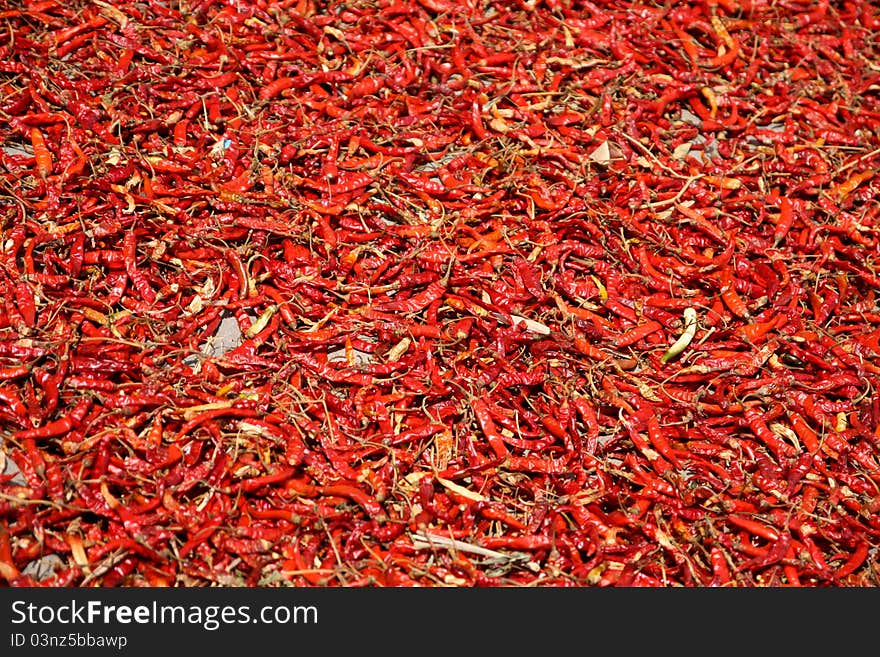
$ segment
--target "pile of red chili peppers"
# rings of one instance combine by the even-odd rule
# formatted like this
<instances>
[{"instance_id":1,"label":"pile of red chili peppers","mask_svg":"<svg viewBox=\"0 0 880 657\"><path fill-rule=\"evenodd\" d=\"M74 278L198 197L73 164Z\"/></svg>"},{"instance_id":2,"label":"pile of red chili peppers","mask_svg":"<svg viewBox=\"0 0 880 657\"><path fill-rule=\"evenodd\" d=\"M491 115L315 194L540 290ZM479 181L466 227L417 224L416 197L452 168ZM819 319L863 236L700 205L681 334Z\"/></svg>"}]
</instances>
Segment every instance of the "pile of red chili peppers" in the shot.
<instances>
[{"instance_id":1,"label":"pile of red chili peppers","mask_svg":"<svg viewBox=\"0 0 880 657\"><path fill-rule=\"evenodd\" d=\"M10 586L769 586L848 587L880 584L880 241L880 11L875 3L743 0L667 3L469 0L257 0L9 1L0 13L0 460L0 581ZM239 335L227 349L214 349L221 323L235 322Z\"/></svg>"}]
</instances>

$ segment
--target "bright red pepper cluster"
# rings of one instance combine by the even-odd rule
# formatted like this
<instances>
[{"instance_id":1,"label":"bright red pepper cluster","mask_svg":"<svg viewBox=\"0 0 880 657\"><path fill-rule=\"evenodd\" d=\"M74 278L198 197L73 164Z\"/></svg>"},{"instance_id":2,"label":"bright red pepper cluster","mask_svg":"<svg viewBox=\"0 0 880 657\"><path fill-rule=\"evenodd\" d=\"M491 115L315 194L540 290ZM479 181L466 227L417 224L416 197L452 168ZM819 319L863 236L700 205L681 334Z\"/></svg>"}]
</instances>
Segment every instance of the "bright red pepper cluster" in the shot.
<instances>
[{"instance_id":1,"label":"bright red pepper cluster","mask_svg":"<svg viewBox=\"0 0 880 657\"><path fill-rule=\"evenodd\" d=\"M685 586L876 586L880 577L880 400L880 175L880 9L868 1L720 0L678 3L452 0L118 2L33 0L0 11L0 260L0 580L11 586Z\"/></svg>"}]
</instances>

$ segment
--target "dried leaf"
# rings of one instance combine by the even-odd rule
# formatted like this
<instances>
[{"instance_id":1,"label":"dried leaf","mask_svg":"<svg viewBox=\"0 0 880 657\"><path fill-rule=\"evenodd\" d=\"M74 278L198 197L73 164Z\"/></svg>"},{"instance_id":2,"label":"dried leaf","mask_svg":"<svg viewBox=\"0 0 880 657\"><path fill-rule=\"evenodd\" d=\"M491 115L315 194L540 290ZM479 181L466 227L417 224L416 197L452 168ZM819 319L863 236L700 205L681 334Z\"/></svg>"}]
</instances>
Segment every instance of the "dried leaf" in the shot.
<instances>
[{"instance_id":1,"label":"dried leaf","mask_svg":"<svg viewBox=\"0 0 880 657\"><path fill-rule=\"evenodd\" d=\"M451 491L461 496L476 502L488 502L490 500L481 494L474 492L449 480L438 476L437 481Z\"/></svg>"},{"instance_id":2,"label":"dried leaf","mask_svg":"<svg viewBox=\"0 0 880 657\"><path fill-rule=\"evenodd\" d=\"M595 163L606 165L611 161L611 153L609 145L607 141L604 141L595 149L589 154L589 158Z\"/></svg>"},{"instance_id":3,"label":"dried leaf","mask_svg":"<svg viewBox=\"0 0 880 657\"><path fill-rule=\"evenodd\" d=\"M551 329L542 323L537 321L533 320L517 315L511 315L511 318L514 325L523 324L527 330L543 335L551 335Z\"/></svg>"},{"instance_id":4,"label":"dried leaf","mask_svg":"<svg viewBox=\"0 0 880 657\"><path fill-rule=\"evenodd\" d=\"M693 144L686 142L677 146L674 150L672 154L672 158L676 160L682 160L686 158L689 153Z\"/></svg>"}]
</instances>

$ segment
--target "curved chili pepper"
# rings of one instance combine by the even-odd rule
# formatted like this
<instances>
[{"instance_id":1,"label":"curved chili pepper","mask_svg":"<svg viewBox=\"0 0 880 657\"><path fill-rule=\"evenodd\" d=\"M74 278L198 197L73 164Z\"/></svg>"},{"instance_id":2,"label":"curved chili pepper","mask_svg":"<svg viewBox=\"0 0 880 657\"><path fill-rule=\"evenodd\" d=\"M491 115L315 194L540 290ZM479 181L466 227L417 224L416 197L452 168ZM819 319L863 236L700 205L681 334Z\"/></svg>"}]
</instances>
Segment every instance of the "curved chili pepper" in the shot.
<instances>
[{"instance_id":1,"label":"curved chili pepper","mask_svg":"<svg viewBox=\"0 0 880 657\"><path fill-rule=\"evenodd\" d=\"M67 433L77 426L84 420L87 413L92 406L92 400L85 398L81 398L77 403L65 416L38 427L16 431L13 435L19 440L47 438L61 435Z\"/></svg>"}]
</instances>

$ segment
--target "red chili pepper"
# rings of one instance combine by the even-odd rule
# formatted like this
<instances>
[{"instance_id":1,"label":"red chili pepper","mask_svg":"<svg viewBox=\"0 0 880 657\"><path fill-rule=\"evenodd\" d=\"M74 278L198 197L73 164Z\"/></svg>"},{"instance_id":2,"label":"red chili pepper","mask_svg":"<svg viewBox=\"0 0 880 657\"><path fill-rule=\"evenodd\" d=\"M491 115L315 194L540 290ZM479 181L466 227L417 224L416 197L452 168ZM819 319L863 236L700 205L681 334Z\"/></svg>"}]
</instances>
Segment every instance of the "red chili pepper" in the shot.
<instances>
[{"instance_id":1,"label":"red chili pepper","mask_svg":"<svg viewBox=\"0 0 880 657\"><path fill-rule=\"evenodd\" d=\"M663 457L667 459L675 468L682 468L673 449L666 438L658 419L655 414L651 414L647 419L648 437L651 443Z\"/></svg>"},{"instance_id":2,"label":"red chili pepper","mask_svg":"<svg viewBox=\"0 0 880 657\"><path fill-rule=\"evenodd\" d=\"M720 285L720 296L726 307L736 316L745 319L751 318L751 314L745 302L736 290L734 277L731 267L725 267L718 273L718 278Z\"/></svg>"},{"instance_id":3,"label":"red chili pepper","mask_svg":"<svg viewBox=\"0 0 880 657\"><path fill-rule=\"evenodd\" d=\"M24 282L17 282L15 289L15 295L17 307L25 326L29 328L36 328L36 311L35 300L33 292L29 285Z\"/></svg>"},{"instance_id":4,"label":"red chili pepper","mask_svg":"<svg viewBox=\"0 0 880 657\"><path fill-rule=\"evenodd\" d=\"M243 492L249 492L257 490L265 486L284 482L292 477L296 472L296 468L284 468L275 473L247 479L241 482L238 487Z\"/></svg>"},{"instance_id":5,"label":"red chili pepper","mask_svg":"<svg viewBox=\"0 0 880 657\"><path fill-rule=\"evenodd\" d=\"M31 371L31 367L26 365L14 365L0 368L0 380L6 380L18 378L29 375Z\"/></svg>"},{"instance_id":6,"label":"red chili pepper","mask_svg":"<svg viewBox=\"0 0 880 657\"><path fill-rule=\"evenodd\" d=\"M9 535L6 529L0 529L0 575L8 582L12 582L18 579L21 574L13 559Z\"/></svg>"},{"instance_id":7,"label":"red chili pepper","mask_svg":"<svg viewBox=\"0 0 880 657\"><path fill-rule=\"evenodd\" d=\"M373 95L385 88L386 83L383 78L376 76L370 76L361 79L350 86L347 93L348 99L355 99L360 97Z\"/></svg>"},{"instance_id":8,"label":"red chili pepper","mask_svg":"<svg viewBox=\"0 0 880 657\"><path fill-rule=\"evenodd\" d=\"M372 497L356 486L345 483L337 483L323 486L320 489L321 494L325 495L346 497L361 505L373 520L381 523L387 519L384 511L381 505Z\"/></svg>"},{"instance_id":9,"label":"red chili pepper","mask_svg":"<svg viewBox=\"0 0 880 657\"><path fill-rule=\"evenodd\" d=\"M185 558L194 550L210 538L220 527L220 522L216 520L216 523L200 529L188 540L179 548L178 553L181 558Z\"/></svg>"},{"instance_id":10,"label":"red chili pepper","mask_svg":"<svg viewBox=\"0 0 880 657\"><path fill-rule=\"evenodd\" d=\"M792 445L785 443L772 431L768 427L763 418L763 414L758 409L758 405L750 404L745 407L744 417L750 428L759 439L769 448L776 458L779 463L785 463L787 456L793 455L795 449Z\"/></svg>"},{"instance_id":11,"label":"red chili pepper","mask_svg":"<svg viewBox=\"0 0 880 657\"><path fill-rule=\"evenodd\" d=\"M717 586L721 587L731 585L732 580L730 571L724 551L718 545L711 547L710 554L710 559L713 573L712 586Z\"/></svg>"},{"instance_id":12,"label":"red chili pepper","mask_svg":"<svg viewBox=\"0 0 880 657\"><path fill-rule=\"evenodd\" d=\"M518 550L537 551L551 549L552 542L550 537L542 535L533 535L529 536L508 536L484 537L479 540L480 545L486 548L495 550L502 549Z\"/></svg>"},{"instance_id":13,"label":"red chili pepper","mask_svg":"<svg viewBox=\"0 0 880 657\"><path fill-rule=\"evenodd\" d=\"M441 281L433 281L422 291L414 295L400 301L396 300L377 305L377 309L384 312L391 311L396 311L407 314L416 312L423 309L432 303L442 298L446 290L446 285Z\"/></svg>"},{"instance_id":14,"label":"red chili pepper","mask_svg":"<svg viewBox=\"0 0 880 657\"><path fill-rule=\"evenodd\" d=\"M845 578L852 574L862 565L869 555L869 543L866 541L860 541L853 552L843 565L839 566L833 573L834 580L840 580Z\"/></svg>"},{"instance_id":15,"label":"red chili pepper","mask_svg":"<svg viewBox=\"0 0 880 657\"><path fill-rule=\"evenodd\" d=\"M63 505L0 504L14 568L52 552L91 566L60 569L50 584L216 583L231 574L256 585L268 572L307 586L536 583L635 586L862 585L869 581L880 404L871 394L879 368L878 243L876 112L868 108L870 33L877 21L865 2L796 8L722 0L698 6L594 8L583 17L538 3L531 10L481 15L448 2L344 6L330 23L321 3L291 0L276 11L226 11L205 0L189 8L191 22L158 3L70 12L47 0L0 13L16 36L2 47L0 96L11 148L0 149L3 171L22 180L6 213L0 257L0 410L19 472L2 477L13 493ZM699 331L679 359L662 358L685 310L698 316ZM502 564L476 551L541 552L540 569L515 557ZM449 545L427 550L405 532L441 533ZM559 104L575 87L594 99L587 105ZM439 488L427 471L463 486ZM404 58L374 57L377 45Z\"/></svg>"},{"instance_id":16,"label":"red chili pepper","mask_svg":"<svg viewBox=\"0 0 880 657\"><path fill-rule=\"evenodd\" d=\"M68 432L79 425L85 418L87 413L92 405L92 400L85 398L79 400L75 406L63 417L38 427L16 431L13 435L17 439L23 440L28 439L38 439L58 436Z\"/></svg>"},{"instance_id":17,"label":"red chili pepper","mask_svg":"<svg viewBox=\"0 0 880 657\"><path fill-rule=\"evenodd\" d=\"M653 333L663 329L662 323L652 320L649 321L625 332L619 336L614 341L615 347L619 348L632 345L640 340Z\"/></svg>"},{"instance_id":18,"label":"red chili pepper","mask_svg":"<svg viewBox=\"0 0 880 657\"><path fill-rule=\"evenodd\" d=\"M45 179L52 173L53 168L54 158L46 143L44 136L38 127L31 127L29 132L31 144L33 150L36 166L36 172L40 178Z\"/></svg>"},{"instance_id":19,"label":"red chili pepper","mask_svg":"<svg viewBox=\"0 0 880 657\"><path fill-rule=\"evenodd\" d=\"M132 283L145 302L153 304L156 300L156 293L150 285L145 274L137 267L137 238L134 230L130 230L125 233L123 240L123 257L125 265L125 269Z\"/></svg>"},{"instance_id":20,"label":"red chili pepper","mask_svg":"<svg viewBox=\"0 0 880 657\"><path fill-rule=\"evenodd\" d=\"M794 217L794 205L788 197L783 197L779 199L780 209L780 215L776 223L773 235L773 240L774 246L779 245L786 236L793 225Z\"/></svg>"},{"instance_id":21,"label":"red chili pepper","mask_svg":"<svg viewBox=\"0 0 880 657\"><path fill-rule=\"evenodd\" d=\"M258 97L262 100L269 100L275 98L285 90L301 84L301 80L297 77L279 77L259 90Z\"/></svg>"},{"instance_id":22,"label":"red chili pepper","mask_svg":"<svg viewBox=\"0 0 880 657\"><path fill-rule=\"evenodd\" d=\"M43 418L53 414L58 405L60 397L59 392L59 385L65 378L68 372L69 360L65 359L62 364L54 374L41 369L34 372L34 378L41 387L43 394L42 406Z\"/></svg>"},{"instance_id":23,"label":"red chili pepper","mask_svg":"<svg viewBox=\"0 0 880 657\"><path fill-rule=\"evenodd\" d=\"M733 514L726 517L729 522L753 535L775 543L780 539L779 533L773 528L763 523Z\"/></svg>"},{"instance_id":24,"label":"red chili pepper","mask_svg":"<svg viewBox=\"0 0 880 657\"><path fill-rule=\"evenodd\" d=\"M502 458L508 456L508 450L498 431L494 421L489 411L486 401L482 399L478 399L473 402L473 410L480 427L487 441L497 457Z\"/></svg>"}]
</instances>

